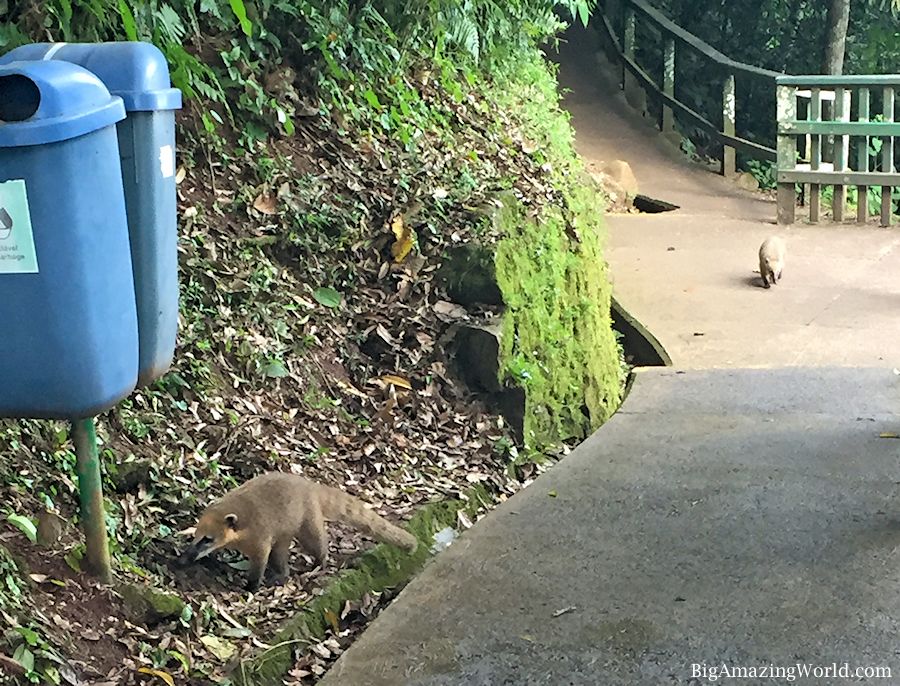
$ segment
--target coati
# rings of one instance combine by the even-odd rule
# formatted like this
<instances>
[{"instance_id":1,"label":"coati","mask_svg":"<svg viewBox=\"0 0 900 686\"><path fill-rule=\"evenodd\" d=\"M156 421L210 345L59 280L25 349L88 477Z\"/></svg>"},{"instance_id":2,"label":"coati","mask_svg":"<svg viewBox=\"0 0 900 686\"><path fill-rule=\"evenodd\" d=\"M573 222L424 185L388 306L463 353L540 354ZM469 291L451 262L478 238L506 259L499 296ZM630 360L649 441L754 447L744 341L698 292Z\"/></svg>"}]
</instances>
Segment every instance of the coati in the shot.
<instances>
[{"instance_id":1,"label":"coati","mask_svg":"<svg viewBox=\"0 0 900 686\"><path fill-rule=\"evenodd\" d=\"M760 272L764 287L769 288L771 284L775 284L781 279L785 261L786 246L783 240L777 236L771 236L764 241L759 250L759 256Z\"/></svg>"},{"instance_id":2,"label":"coati","mask_svg":"<svg viewBox=\"0 0 900 686\"><path fill-rule=\"evenodd\" d=\"M247 589L253 590L259 587L269 562L273 565L277 583L283 583L289 574L289 548L295 538L320 564L324 562L328 551L328 539L325 521L335 521L353 525L374 538L411 551L417 547L417 538L364 507L363 502L337 489L318 484L297 475L281 472L269 472L256 477L227 493L204 510L197 523L192 543L179 558L181 565L193 562L220 548L235 549L249 558L250 565Z\"/></svg>"}]
</instances>

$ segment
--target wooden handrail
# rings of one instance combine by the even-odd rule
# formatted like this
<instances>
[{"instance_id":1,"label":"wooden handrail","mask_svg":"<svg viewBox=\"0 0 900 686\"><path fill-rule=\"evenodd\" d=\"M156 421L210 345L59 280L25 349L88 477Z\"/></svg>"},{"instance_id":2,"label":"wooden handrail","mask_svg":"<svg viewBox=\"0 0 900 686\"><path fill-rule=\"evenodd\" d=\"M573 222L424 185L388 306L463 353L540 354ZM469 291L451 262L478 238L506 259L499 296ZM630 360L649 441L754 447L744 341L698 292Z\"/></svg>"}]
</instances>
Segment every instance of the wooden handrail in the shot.
<instances>
[{"instance_id":1,"label":"wooden handrail","mask_svg":"<svg viewBox=\"0 0 900 686\"><path fill-rule=\"evenodd\" d=\"M649 4L644 0L623 0L628 4L640 10L667 34L677 38L680 42L730 71L741 72L751 76L772 79L782 74L771 70L739 62L730 58L670 20L657 9Z\"/></svg>"},{"instance_id":2,"label":"wooden handrail","mask_svg":"<svg viewBox=\"0 0 900 686\"><path fill-rule=\"evenodd\" d=\"M886 74L882 75L850 75L846 76L824 75L777 75L777 85L785 85L810 88L824 88L831 89L851 86L858 87L876 87L891 86L900 87L900 74Z\"/></svg>"},{"instance_id":3,"label":"wooden handrail","mask_svg":"<svg viewBox=\"0 0 900 686\"><path fill-rule=\"evenodd\" d=\"M605 10L600 16L602 31L623 65L622 86L628 92L628 76L633 77L647 90L655 95L662 103L660 129L664 132L674 131L674 112L678 113L723 145L722 172L725 176L735 173L735 151L740 150L754 158L774 162L777 156L775 149L737 135L735 128L735 75L740 74L758 79L765 79L774 86L778 72L735 61L676 24L645 0L619 0L624 10L623 35L620 41ZM722 69L726 73L722 85L722 125L716 124L675 97L675 69L676 47L679 44L692 49ZM658 83L636 62L635 51L636 20L638 13L647 20L654 33L664 40L663 71L662 85Z\"/></svg>"}]
</instances>

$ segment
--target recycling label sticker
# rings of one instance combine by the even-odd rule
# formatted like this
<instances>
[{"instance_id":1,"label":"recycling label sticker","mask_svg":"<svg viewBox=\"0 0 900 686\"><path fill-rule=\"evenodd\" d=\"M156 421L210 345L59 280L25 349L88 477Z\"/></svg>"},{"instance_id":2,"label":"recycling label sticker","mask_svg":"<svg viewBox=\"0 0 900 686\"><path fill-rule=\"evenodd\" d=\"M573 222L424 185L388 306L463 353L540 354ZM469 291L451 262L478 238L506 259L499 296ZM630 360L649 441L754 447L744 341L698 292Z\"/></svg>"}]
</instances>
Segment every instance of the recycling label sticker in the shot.
<instances>
[{"instance_id":1,"label":"recycling label sticker","mask_svg":"<svg viewBox=\"0 0 900 686\"><path fill-rule=\"evenodd\" d=\"M25 181L20 179L0 183L0 274L31 274L39 272L33 235Z\"/></svg>"},{"instance_id":2,"label":"recycling label sticker","mask_svg":"<svg viewBox=\"0 0 900 686\"><path fill-rule=\"evenodd\" d=\"M168 145L160 147L159 156L160 168L161 174L164 179L172 177L175 173L175 152L173 147Z\"/></svg>"}]
</instances>

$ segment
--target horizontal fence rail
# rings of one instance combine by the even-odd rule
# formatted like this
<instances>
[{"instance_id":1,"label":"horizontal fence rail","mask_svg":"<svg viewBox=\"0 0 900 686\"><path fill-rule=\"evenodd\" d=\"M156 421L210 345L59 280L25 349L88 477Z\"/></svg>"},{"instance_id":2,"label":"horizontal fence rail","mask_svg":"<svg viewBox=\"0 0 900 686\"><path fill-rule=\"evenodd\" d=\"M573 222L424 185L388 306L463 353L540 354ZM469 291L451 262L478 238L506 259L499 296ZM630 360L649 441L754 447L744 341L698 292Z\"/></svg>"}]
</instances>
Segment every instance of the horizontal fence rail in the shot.
<instances>
[{"instance_id":1,"label":"horizontal fence rail","mask_svg":"<svg viewBox=\"0 0 900 686\"><path fill-rule=\"evenodd\" d=\"M900 126L895 115L900 75L840 76L792 76L735 61L680 27L645 0L604 0L596 18L598 30L608 49L616 55L621 65L620 85L627 95L638 87L660 103L659 129L665 134L674 132L676 114L722 145L721 172L728 177L736 171L736 150L756 160L775 162L779 223L791 223L795 220L798 184L803 190L803 200L808 200L810 221L819 222L824 187L833 187L832 214L834 221L843 221L847 204L847 187L857 188L857 221L867 222L870 204L878 206L882 225L889 226L900 181L896 159L900 151ZM680 60L697 55L708 68L709 79L718 79L721 92L721 117L716 123L676 96L676 57ZM775 149L736 134L736 76L740 78L745 99L762 93L774 93L777 124ZM658 74L636 60L640 48L647 48L644 54L663 54ZM641 33L650 36L652 43L637 44Z\"/></svg>"},{"instance_id":2,"label":"horizontal fence rail","mask_svg":"<svg viewBox=\"0 0 900 686\"><path fill-rule=\"evenodd\" d=\"M773 88L780 73L733 60L673 22L644 0L607 0L599 17L601 34L618 56L623 66L621 85L627 92L630 77L662 101L661 132L674 132L674 112L679 113L722 145L721 172L728 177L735 173L735 151L740 150L753 158L776 162L777 150L739 136L736 132L736 112L735 75L763 80ZM675 96L675 64L679 49L691 50L716 66L721 79L722 104L721 123L717 125ZM664 42L663 71L660 84L636 61L636 38L638 21L645 25ZM613 14L620 14L621 31L615 31Z\"/></svg>"},{"instance_id":3,"label":"horizontal fence rail","mask_svg":"<svg viewBox=\"0 0 900 686\"><path fill-rule=\"evenodd\" d=\"M895 110L900 82L900 75L869 76L781 76L777 78L777 141L778 223L787 224L795 222L797 184L809 184L809 217L811 222L819 222L822 186L833 186L832 213L834 221L844 221L848 185L857 188L857 221L864 224L868 220L870 188L880 188L880 219L882 227L891 225L893 188L900 187L900 174L896 173L894 157L900 135L900 122L895 121ZM809 99L804 116L800 116L800 104ZM805 154L799 154L802 143Z\"/></svg>"}]
</instances>

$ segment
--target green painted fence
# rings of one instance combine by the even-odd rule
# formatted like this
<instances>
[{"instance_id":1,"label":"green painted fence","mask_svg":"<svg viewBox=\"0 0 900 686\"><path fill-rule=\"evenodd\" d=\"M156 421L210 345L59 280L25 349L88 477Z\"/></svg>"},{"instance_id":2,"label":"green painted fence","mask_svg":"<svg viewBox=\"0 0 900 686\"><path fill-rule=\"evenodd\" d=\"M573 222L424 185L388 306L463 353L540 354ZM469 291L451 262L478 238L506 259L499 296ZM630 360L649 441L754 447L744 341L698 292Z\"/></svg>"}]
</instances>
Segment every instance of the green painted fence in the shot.
<instances>
[{"instance_id":1,"label":"green painted fence","mask_svg":"<svg viewBox=\"0 0 900 686\"><path fill-rule=\"evenodd\" d=\"M790 224L796 220L797 184L809 185L809 221L818 223L821 212L821 188L833 185L832 216L837 223L845 219L848 185L857 187L857 223L867 223L869 208L869 188L880 188L880 222L883 227L891 224L893 188L900 187L900 174L896 173L894 158L900 133L900 124L896 120L897 92L900 88L900 75L874 76L781 76L777 78L777 105L778 139L777 147L778 219L779 224ZM805 114L799 111L808 99Z\"/></svg>"}]
</instances>

